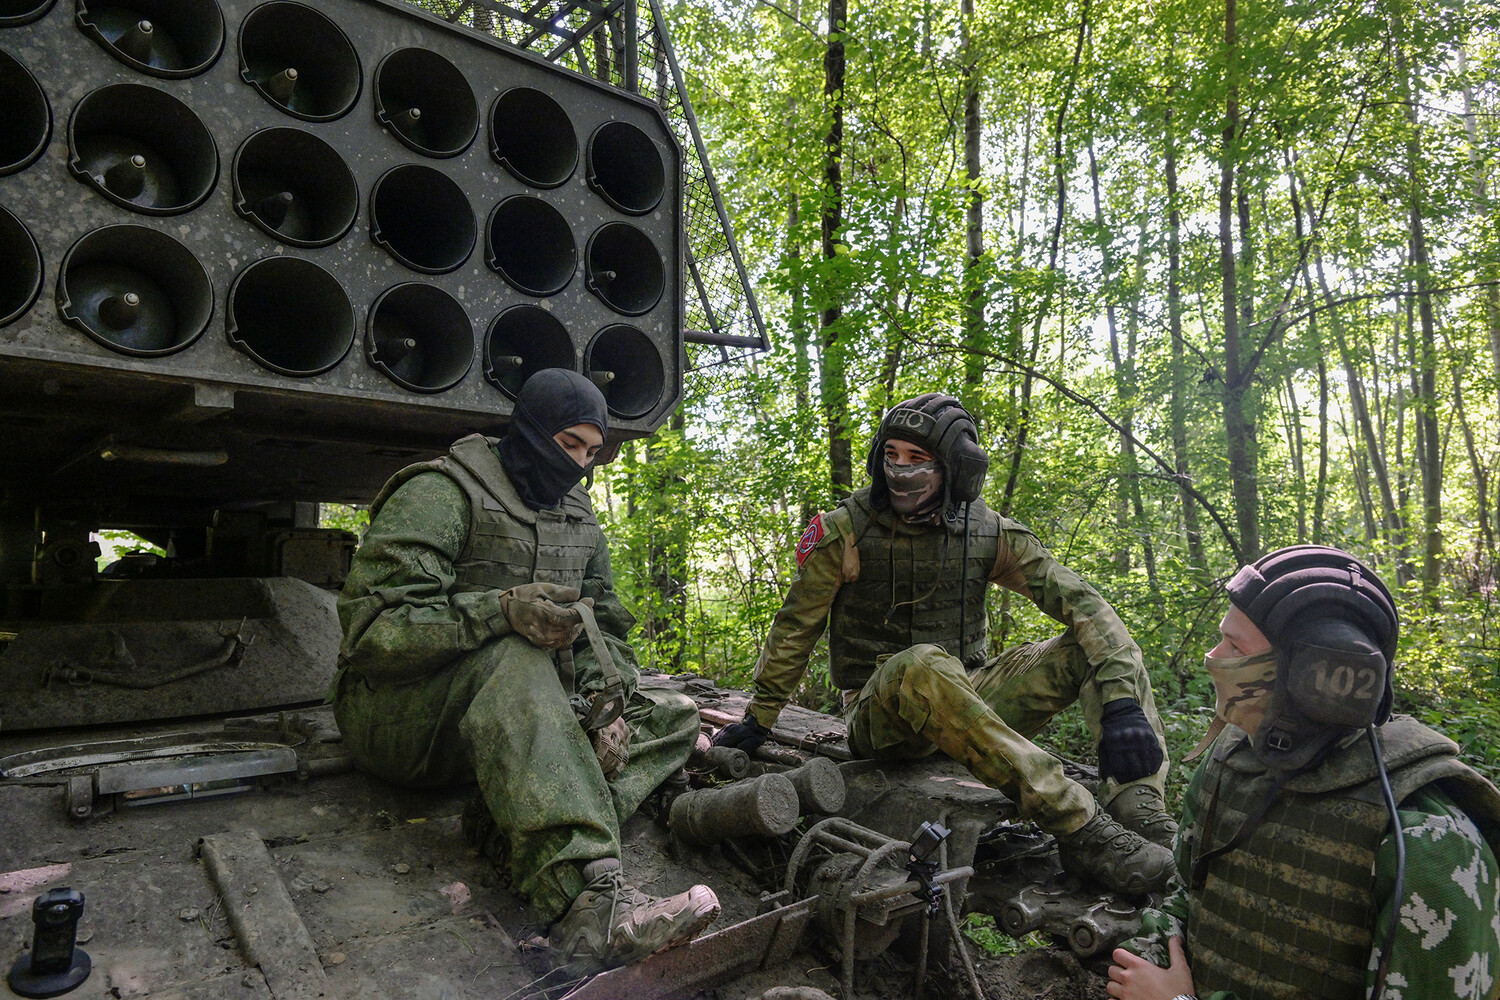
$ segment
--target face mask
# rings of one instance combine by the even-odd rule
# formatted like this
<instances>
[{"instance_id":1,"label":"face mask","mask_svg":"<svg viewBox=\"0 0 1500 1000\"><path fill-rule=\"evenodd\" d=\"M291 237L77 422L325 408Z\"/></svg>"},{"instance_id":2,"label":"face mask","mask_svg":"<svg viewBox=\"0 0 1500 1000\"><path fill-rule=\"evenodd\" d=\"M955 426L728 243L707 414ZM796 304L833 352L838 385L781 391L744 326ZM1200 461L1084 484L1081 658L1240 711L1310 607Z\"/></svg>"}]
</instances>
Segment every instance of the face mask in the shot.
<instances>
[{"instance_id":1,"label":"face mask","mask_svg":"<svg viewBox=\"0 0 1500 1000\"><path fill-rule=\"evenodd\" d=\"M1214 683L1216 694L1216 714L1253 735L1270 705L1276 673L1277 658L1274 651L1268 650L1261 653L1237 657L1221 657L1205 656L1204 665Z\"/></svg>"},{"instance_id":2,"label":"face mask","mask_svg":"<svg viewBox=\"0 0 1500 1000\"><path fill-rule=\"evenodd\" d=\"M924 512L936 501L942 482L942 473L936 460L904 465L895 463L887 456L884 461L884 473L893 510L904 519Z\"/></svg>"},{"instance_id":3,"label":"face mask","mask_svg":"<svg viewBox=\"0 0 1500 1000\"><path fill-rule=\"evenodd\" d=\"M517 399L510 428L498 446L499 457L521 500L532 509L551 509L587 472L552 437L560 430L579 424L592 424L603 433L607 426L605 400L596 386L582 375L564 369L545 369L532 376L524 385Z\"/></svg>"}]
</instances>

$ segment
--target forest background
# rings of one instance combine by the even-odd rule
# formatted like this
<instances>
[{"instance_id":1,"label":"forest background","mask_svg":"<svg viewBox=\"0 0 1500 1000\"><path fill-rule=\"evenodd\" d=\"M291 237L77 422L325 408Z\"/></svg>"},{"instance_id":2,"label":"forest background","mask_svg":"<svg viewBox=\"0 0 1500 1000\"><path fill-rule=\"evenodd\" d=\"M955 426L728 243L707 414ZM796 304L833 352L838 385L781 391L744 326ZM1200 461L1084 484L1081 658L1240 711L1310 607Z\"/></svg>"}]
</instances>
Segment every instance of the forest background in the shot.
<instances>
[{"instance_id":1,"label":"forest background","mask_svg":"<svg viewBox=\"0 0 1500 1000\"><path fill-rule=\"evenodd\" d=\"M1402 616L1397 705L1455 738L1476 767L1500 777L1500 612L1496 592L1500 513L1500 6L1479 2L965 0L870 3L857 0L695 0L665 6L697 115L775 346L740 358L694 347L684 403L670 424L599 471L593 493L611 539L617 584L641 620L642 663L746 687L763 637L795 572L794 545L810 518L865 481L864 450L885 409L930 389L956 394L975 415L992 460L984 500L1026 524L1113 603L1145 653L1176 761L1207 727L1214 697L1200 658L1216 642L1224 579L1243 561L1299 541L1339 545L1369 562L1397 592ZM989 610L993 648L1051 636L1058 628L1019 596L993 592ZM1064 716L1043 739L1061 754L1093 759L1081 720ZM817 709L834 703L821 654L797 697Z\"/></svg>"},{"instance_id":2,"label":"forest background","mask_svg":"<svg viewBox=\"0 0 1500 1000\"><path fill-rule=\"evenodd\" d=\"M983 499L1026 525L1113 604L1143 650L1175 764L1168 792L1175 799L1190 774L1182 759L1210 724L1214 696L1200 660L1217 641L1227 576L1266 551L1307 541L1340 546L1368 562L1395 591L1402 618L1395 705L1455 739L1472 765L1500 781L1500 83L1500 5L1479 0L1112 0L906 0L682 0L664 5L686 81L773 342L763 354L691 346L684 401L666 426L595 472L593 499L610 538L616 585L642 623L633 638L644 665L746 688L765 633L796 571L795 544L810 519L868 480L864 454L883 413L897 401L934 389L957 395L974 415L992 461ZM1060 628L1018 595L992 590L989 611L992 649L1053 636ZM1093 745L1076 709L1057 718L1040 741L1064 756L1092 762ZM795 700L835 712L823 646ZM364 512L343 512L329 522L360 528Z\"/></svg>"}]
</instances>

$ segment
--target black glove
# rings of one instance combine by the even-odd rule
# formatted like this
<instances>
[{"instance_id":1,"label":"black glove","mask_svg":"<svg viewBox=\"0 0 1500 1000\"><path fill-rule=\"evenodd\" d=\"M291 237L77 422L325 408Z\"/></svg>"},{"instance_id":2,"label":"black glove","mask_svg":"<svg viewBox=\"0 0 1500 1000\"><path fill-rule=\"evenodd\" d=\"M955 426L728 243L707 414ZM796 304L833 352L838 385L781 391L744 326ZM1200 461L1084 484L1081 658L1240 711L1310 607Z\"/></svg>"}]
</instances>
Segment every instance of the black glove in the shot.
<instances>
[{"instance_id":1,"label":"black glove","mask_svg":"<svg viewBox=\"0 0 1500 1000\"><path fill-rule=\"evenodd\" d=\"M1139 703L1133 699L1126 698L1109 702L1103 708L1101 716L1102 734L1099 747L1099 774L1101 778L1112 777L1121 782L1132 781L1156 773L1164 758L1161 744Z\"/></svg>"},{"instance_id":2,"label":"black glove","mask_svg":"<svg viewBox=\"0 0 1500 1000\"><path fill-rule=\"evenodd\" d=\"M771 730L761 724L748 712L742 721L724 726L711 740L711 745L739 749L748 754L753 752L763 744L770 735Z\"/></svg>"}]
</instances>

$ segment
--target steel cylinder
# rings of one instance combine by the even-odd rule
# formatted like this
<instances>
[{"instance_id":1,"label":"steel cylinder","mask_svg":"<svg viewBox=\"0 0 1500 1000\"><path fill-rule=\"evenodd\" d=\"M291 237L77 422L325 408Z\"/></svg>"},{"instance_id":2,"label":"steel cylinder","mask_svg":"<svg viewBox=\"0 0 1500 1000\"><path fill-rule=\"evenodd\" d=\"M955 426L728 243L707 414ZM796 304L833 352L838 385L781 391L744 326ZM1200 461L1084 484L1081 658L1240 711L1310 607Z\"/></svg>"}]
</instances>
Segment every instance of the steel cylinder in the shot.
<instances>
[{"instance_id":1,"label":"steel cylinder","mask_svg":"<svg viewBox=\"0 0 1500 1000\"><path fill-rule=\"evenodd\" d=\"M792 830L799 818L797 791L791 780L780 774L766 774L757 778L718 788L696 790L682 794L672 804L669 820L670 829L683 842L697 846L707 846L731 837L746 836L775 837Z\"/></svg>"}]
</instances>

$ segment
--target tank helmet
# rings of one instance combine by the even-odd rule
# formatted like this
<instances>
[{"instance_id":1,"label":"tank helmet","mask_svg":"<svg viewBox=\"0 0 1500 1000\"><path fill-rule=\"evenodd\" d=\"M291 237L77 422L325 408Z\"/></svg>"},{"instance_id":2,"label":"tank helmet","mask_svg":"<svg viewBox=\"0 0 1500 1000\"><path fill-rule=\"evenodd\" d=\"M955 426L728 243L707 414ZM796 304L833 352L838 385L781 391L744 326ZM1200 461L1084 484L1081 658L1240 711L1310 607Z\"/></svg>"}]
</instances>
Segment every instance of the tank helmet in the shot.
<instances>
[{"instance_id":1,"label":"tank helmet","mask_svg":"<svg viewBox=\"0 0 1500 1000\"><path fill-rule=\"evenodd\" d=\"M967 502L978 499L988 468L989 456L979 444L975 420L955 397L933 391L898 403L886 413L871 444L867 459L867 470L872 479L872 498L880 505L887 492L882 467L885 444L892 439L904 440L919 446L936 457L941 465L949 498L954 501Z\"/></svg>"},{"instance_id":2,"label":"tank helmet","mask_svg":"<svg viewBox=\"0 0 1500 1000\"><path fill-rule=\"evenodd\" d=\"M1368 726L1383 724L1390 716L1393 698L1393 668L1400 621L1389 589L1371 569L1347 552L1329 546L1301 545L1276 550L1238 571L1225 587L1230 600L1265 634L1277 655L1277 670L1270 707L1252 743L1260 760L1281 770L1299 770L1314 764L1343 736Z\"/></svg>"}]
</instances>

